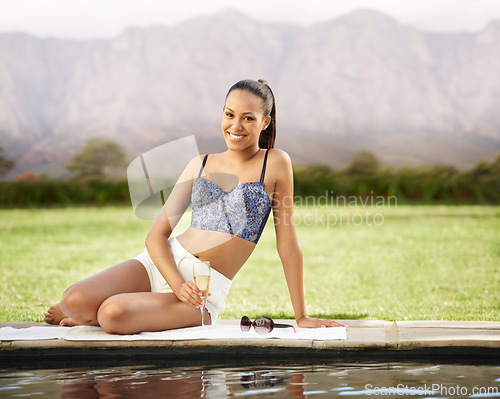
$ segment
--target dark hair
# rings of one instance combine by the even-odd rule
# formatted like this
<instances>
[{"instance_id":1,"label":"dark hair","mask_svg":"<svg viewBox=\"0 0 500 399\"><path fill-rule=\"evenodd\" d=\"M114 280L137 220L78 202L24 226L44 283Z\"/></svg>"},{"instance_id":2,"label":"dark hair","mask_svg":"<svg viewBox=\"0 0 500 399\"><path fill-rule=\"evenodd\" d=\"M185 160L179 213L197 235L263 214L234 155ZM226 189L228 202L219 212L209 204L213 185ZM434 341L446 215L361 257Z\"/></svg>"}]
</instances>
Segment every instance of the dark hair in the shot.
<instances>
[{"instance_id":1,"label":"dark hair","mask_svg":"<svg viewBox=\"0 0 500 399\"><path fill-rule=\"evenodd\" d=\"M259 142L259 147L269 149L274 147L276 132L276 109L274 95L266 80L259 79L258 81L252 80L242 80L233 85L229 90L225 98L234 90L238 89L242 90L246 90L260 97L263 101L263 110L266 117L270 115L271 120L267 128L260 133Z\"/></svg>"}]
</instances>

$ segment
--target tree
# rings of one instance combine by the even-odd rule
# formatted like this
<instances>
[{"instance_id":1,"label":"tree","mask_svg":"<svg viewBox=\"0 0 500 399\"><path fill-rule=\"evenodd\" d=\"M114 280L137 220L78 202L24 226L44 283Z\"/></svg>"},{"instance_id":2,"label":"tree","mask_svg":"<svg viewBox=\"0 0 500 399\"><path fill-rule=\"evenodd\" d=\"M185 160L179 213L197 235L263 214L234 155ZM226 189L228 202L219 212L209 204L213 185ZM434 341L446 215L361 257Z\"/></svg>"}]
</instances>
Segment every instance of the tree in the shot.
<instances>
[{"instance_id":1,"label":"tree","mask_svg":"<svg viewBox=\"0 0 500 399\"><path fill-rule=\"evenodd\" d=\"M8 173L14 166L14 162L7 159L0 155L0 177ZM1 146L0 148L0 153L4 152L3 151L3 149Z\"/></svg>"},{"instance_id":2,"label":"tree","mask_svg":"<svg viewBox=\"0 0 500 399\"><path fill-rule=\"evenodd\" d=\"M38 182L42 179L41 178L39 175L32 171L26 171L17 176L16 181L22 181L34 183Z\"/></svg>"},{"instance_id":3,"label":"tree","mask_svg":"<svg viewBox=\"0 0 500 399\"><path fill-rule=\"evenodd\" d=\"M78 177L82 177L97 176L102 177L105 173L105 168L110 167L115 167L126 166L125 155L120 145L112 140L100 138L89 138L84 147L80 153L75 155L65 167L69 171L77 174Z\"/></svg>"},{"instance_id":4,"label":"tree","mask_svg":"<svg viewBox=\"0 0 500 399\"><path fill-rule=\"evenodd\" d=\"M492 175L498 178L500 175L500 152L492 163L491 166L491 171Z\"/></svg>"},{"instance_id":5,"label":"tree","mask_svg":"<svg viewBox=\"0 0 500 399\"><path fill-rule=\"evenodd\" d=\"M346 171L349 175L358 176L370 176L375 175L378 171L380 167L380 162L376 156L376 155L368 151L361 151L354 156L347 168Z\"/></svg>"}]
</instances>

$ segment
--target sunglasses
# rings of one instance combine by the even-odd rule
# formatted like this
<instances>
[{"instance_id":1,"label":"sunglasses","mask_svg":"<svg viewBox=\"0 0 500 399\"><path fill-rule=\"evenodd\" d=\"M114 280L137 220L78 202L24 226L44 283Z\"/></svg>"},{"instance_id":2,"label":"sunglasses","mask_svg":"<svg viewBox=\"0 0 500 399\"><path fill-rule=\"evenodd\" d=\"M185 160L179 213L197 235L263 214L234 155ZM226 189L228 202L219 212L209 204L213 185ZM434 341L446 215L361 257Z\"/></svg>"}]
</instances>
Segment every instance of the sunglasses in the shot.
<instances>
[{"instance_id":1,"label":"sunglasses","mask_svg":"<svg viewBox=\"0 0 500 399\"><path fill-rule=\"evenodd\" d=\"M263 334L270 333L275 328L293 328L294 332L296 332L293 325L285 324L274 323L272 319L268 317L260 317L256 318L252 323L251 319L247 316L243 316L241 319L240 324L241 331L248 332L253 326L255 330L258 334Z\"/></svg>"}]
</instances>

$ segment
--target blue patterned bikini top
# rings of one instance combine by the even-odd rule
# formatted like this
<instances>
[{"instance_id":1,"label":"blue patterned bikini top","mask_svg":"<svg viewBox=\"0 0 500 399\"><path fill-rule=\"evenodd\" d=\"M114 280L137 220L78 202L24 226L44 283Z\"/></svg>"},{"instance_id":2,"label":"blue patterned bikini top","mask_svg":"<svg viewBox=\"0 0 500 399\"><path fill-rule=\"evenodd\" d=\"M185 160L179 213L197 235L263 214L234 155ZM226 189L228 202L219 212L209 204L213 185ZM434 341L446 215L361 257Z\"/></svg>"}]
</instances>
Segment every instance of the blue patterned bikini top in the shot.
<instances>
[{"instance_id":1,"label":"blue patterned bikini top","mask_svg":"<svg viewBox=\"0 0 500 399\"><path fill-rule=\"evenodd\" d=\"M193 186L191 195L192 211L191 226L198 229L229 233L257 244L264 228L272 207L264 182L265 171L267 162L268 151L266 151L260 181L243 183L239 184L229 191L224 191L215 183L200 176L207 161L208 154L204 157L198 177Z\"/></svg>"}]
</instances>

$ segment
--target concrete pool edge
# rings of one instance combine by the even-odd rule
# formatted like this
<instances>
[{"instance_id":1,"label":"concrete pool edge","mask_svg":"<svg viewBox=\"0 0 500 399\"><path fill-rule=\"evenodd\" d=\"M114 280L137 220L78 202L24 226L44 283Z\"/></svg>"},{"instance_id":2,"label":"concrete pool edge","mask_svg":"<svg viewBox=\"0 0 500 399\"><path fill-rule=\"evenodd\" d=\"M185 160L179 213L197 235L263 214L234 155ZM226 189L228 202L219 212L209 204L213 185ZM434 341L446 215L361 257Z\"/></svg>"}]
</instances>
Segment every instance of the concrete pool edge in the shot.
<instances>
[{"instance_id":1,"label":"concrete pool edge","mask_svg":"<svg viewBox=\"0 0 500 399\"><path fill-rule=\"evenodd\" d=\"M148 341L69 341L58 339L4 341L0 342L0 359L19 359L33 357L59 357L72 355L98 357L114 356L177 357L196 355L219 356L231 356L306 357L326 358L345 355L364 354L391 356L410 356L414 355L433 356L446 355L464 357L498 357L500 353L500 322L478 321L398 321L364 320L340 320L348 326L347 340L330 340L233 339ZM44 323L22 322L0 323L0 327L10 326L16 328L21 328L33 325L44 325ZM237 324L238 320L218 320L219 324ZM293 320L276 320L283 323L296 324Z\"/></svg>"}]
</instances>

